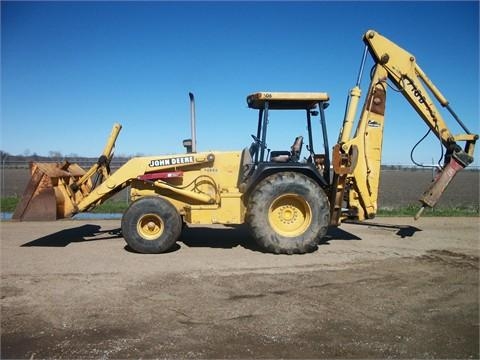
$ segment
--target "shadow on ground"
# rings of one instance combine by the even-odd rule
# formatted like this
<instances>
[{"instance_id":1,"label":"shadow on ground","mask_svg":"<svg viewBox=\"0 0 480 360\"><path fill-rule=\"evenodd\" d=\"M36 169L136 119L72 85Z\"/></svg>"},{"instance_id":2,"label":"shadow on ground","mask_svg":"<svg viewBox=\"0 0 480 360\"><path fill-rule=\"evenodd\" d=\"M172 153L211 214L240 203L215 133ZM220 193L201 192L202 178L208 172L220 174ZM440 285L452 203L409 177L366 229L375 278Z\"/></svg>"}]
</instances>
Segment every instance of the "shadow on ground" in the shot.
<instances>
[{"instance_id":1,"label":"shadow on ground","mask_svg":"<svg viewBox=\"0 0 480 360\"><path fill-rule=\"evenodd\" d=\"M100 225L87 224L81 226L62 230L55 233L44 236L21 245L23 247L65 247L71 243L75 243L87 241L94 241L112 239L120 238L122 237L120 228L112 230L102 231Z\"/></svg>"},{"instance_id":2,"label":"shadow on ground","mask_svg":"<svg viewBox=\"0 0 480 360\"><path fill-rule=\"evenodd\" d=\"M203 247L228 249L240 246L253 251L264 252L262 248L257 245L250 232L247 225L243 225L231 226L222 228L200 227L185 227L182 232L179 241L189 247ZM65 247L72 243L76 243L88 241L95 241L122 238L121 229L102 231L100 225L87 224L81 226L62 230L58 232L38 238L21 245L23 247ZM369 223L354 223L358 225L370 227L374 229L382 229L390 231L397 231L395 234L403 238L408 237L412 237L416 232L422 230L415 227L403 225L396 225ZM330 227L326 236L320 241L319 246L328 245L331 241L340 240L362 240L358 236L339 227ZM179 250L180 246L176 245L169 252ZM125 247L126 251L135 252L128 247Z\"/></svg>"},{"instance_id":3,"label":"shadow on ground","mask_svg":"<svg viewBox=\"0 0 480 360\"><path fill-rule=\"evenodd\" d=\"M240 246L252 251L265 252L256 242L251 234L247 225L246 224L222 228L196 227L188 227L183 230L180 241L189 247L200 247L221 248L226 249L233 248ZM326 237L318 245L326 245L333 240L362 240L359 237L351 233L340 228L329 228Z\"/></svg>"},{"instance_id":4,"label":"shadow on ground","mask_svg":"<svg viewBox=\"0 0 480 360\"><path fill-rule=\"evenodd\" d=\"M416 227L408 225L400 225L386 224L382 224L370 222L349 222L349 223L361 226L366 226L373 229L383 230L390 231L396 231L396 235L402 238L410 237L414 236L416 232L423 231Z\"/></svg>"}]
</instances>

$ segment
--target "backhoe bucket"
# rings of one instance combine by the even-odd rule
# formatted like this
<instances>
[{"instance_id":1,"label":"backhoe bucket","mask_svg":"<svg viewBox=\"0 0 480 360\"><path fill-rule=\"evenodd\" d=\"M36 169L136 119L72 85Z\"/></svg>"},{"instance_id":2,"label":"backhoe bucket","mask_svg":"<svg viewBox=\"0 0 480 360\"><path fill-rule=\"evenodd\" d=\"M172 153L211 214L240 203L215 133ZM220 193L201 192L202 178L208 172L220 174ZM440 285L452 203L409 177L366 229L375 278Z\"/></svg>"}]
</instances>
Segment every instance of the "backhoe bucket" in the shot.
<instances>
[{"instance_id":1,"label":"backhoe bucket","mask_svg":"<svg viewBox=\"0 0 480 360\"><path fill-rule=\"evenodd\" d=\"M12 217L13 220L26 221L44 221L55 220L72 216L76 212L75 195L70 186L84 175L85 171L78 165L66 162L62 163L30 163L31 176L21 200L18 204Z\"/></svg>"}]
</instances>

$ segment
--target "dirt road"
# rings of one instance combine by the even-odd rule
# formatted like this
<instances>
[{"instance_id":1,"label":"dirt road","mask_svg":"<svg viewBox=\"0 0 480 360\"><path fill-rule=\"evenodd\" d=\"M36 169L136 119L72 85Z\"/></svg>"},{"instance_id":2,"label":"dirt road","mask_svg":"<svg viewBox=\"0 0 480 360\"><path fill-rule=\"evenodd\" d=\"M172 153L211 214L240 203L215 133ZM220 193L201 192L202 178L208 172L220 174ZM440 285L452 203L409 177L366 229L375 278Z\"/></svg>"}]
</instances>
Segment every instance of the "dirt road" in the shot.
<instances>
[{"instance_id":1,"label":"dirt road","mask_svg":"<svg viewBox=\"0 0 480 360\"><path fill-rule=\"evenodd\" d=\"M119 233L119 221L65 221L42 223L1 223L1 358L368 358L479 358L479 218L424 218L417 222L407 218L380 218L366 225L345 224L340 228L331 230L328 237L315 253L296 256L281 256L262 253L255 245L244 227L190 228L185 230L179 243L170 253L159 255L141 255L129 251Z\"/></svg>"}]
</instances>

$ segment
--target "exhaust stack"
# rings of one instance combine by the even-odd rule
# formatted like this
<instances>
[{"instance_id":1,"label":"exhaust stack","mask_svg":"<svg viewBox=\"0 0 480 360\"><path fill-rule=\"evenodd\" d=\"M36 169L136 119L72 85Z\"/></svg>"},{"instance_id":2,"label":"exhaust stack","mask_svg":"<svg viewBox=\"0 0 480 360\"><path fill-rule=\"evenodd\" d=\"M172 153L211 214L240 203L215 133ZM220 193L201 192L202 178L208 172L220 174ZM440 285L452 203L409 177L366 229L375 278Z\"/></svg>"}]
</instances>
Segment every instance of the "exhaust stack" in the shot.
<instances>
[{"instance_id":1,"label":"exhaust stack","mask_svg":"<svg viewBox=\"0 0 480 360\"><path fill-rule=\"evenodd\" d=\"M195 103L194 94L190 92L189 91L190 105L191 126L191 150L192 154L197 152L196 147L196 120L195 107Z\"/></svg>"},{"instance_id":2,"label":"exhaust stack","mask_svg":"<svg viewBox=\"0 0 480 360\"><path fill-rule=\"evenodd\" d=\"M190 107L191 129L191 138L183 140L183 145L186 149L187 154L188 153L196 153L196 124L195 105L195 101L193 93L189 92L190 103Z\"/></svg>"}]
</instances>

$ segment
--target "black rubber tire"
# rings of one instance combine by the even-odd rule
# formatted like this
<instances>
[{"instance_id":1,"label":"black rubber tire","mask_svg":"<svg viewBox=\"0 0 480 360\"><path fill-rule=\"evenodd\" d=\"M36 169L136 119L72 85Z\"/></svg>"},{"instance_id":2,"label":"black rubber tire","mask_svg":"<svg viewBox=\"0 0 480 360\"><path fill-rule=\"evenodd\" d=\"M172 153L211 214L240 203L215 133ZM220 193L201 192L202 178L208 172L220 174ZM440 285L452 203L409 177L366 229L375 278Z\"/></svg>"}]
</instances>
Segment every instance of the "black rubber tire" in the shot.
<instances>
[{"instance_id":1,"label":"black rubber tire","mask_svg":"<svg viewBox=\"0 0 480 360\"><path fill-rule=\"evenodd\" d=\"M182 228L182 220L176 208L169 202L161 197L148 197L139 198L129 206L123 215L121 223L123 237L131 249L141 253L146 253L150 254L157 253L162 253L170 249L179 238Z\"/></svg>"},{"instance_id":2,"label":"black rubber tire","mask_svg":"<svg viewBox=\"0 0 480 360\"><path fill-rule=\"evenodd\" d=\"M250 196L247 208L246 220L257 243L266 250L278 254L301 254L317 250L319 240L326 235L330 217L328 199L323 189L314 180L300 173L292 172L280 172L267 177L258 184ZM303 213L299 210L303 206L308 213L309 221L300 221L300 228L284 235L278 232L281 228L283 219L276 221L276 217L282 217L281 211L275 212L279 207L278 202L285 198L283 209L290 218L295 220L295 213ZM300 214L299 219L307 218ZM302 206L290 206L297 203ZM289 206L294 210L288 210Z\"/></svg>"}]
</instances>

